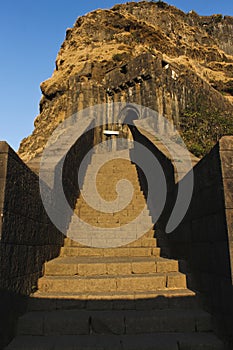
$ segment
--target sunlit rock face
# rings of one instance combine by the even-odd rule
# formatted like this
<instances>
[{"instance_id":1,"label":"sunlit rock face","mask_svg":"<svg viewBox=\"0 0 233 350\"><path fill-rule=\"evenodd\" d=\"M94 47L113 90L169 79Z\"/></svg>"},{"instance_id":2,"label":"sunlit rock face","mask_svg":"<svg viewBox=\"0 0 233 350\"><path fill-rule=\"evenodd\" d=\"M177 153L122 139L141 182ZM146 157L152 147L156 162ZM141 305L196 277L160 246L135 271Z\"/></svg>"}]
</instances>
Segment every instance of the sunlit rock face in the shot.
<instances>
[{"instance_id":1,"label":"sunlit rock face","mask_svg":"<svg viewBox=\"0 0 233 350\"><path fill-rule=\"evenodd\" d=\"M134 102L154 109L169 119L185 134L190 119L195 112L204 116L211 113L222 117L215 123L223 123L221 118L225 118L232 125L233 107L233 18L216 15L207 17L200 16L192 11L186 14L174 7L161 2L142 2L133 2L115 6L109 10L97 10L77 19L73 28L66 29L66 37L56 58L56 68L51 78L41 84L42 97L40 103L40 113L35 120L35 128L32 134L21 142L19 154L24 161L32 161L42 153L47 141L55 128L73 113L92 105L114 101ZM217 134L209 130L208 135L210 144L215 143L222 133ZM200 135L194 130L198 137L205 139L200 126ZM193 142L189 138L188 145ZM226 125L225 133L229 132Z\"/></svg>"}]
</instances>

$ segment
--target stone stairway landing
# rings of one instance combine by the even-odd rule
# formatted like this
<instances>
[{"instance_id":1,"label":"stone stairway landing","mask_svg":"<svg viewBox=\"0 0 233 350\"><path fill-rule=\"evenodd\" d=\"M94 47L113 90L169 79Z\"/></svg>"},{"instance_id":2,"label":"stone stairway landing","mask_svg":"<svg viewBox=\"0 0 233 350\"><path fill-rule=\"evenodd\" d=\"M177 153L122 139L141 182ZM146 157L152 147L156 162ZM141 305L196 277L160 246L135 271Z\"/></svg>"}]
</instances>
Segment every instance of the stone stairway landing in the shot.
<instances>
[{"instance_id":1,"label":"stone stairway landing","mask_svg":"<svg viewBox=\"0 0 233 350\"><path fill-rule=\"evenodd\" d=\"M71 220L70 227L59 257L44 264L44 276L38 280L38 291L32 295L28 302L28 312L19 319L16 337L6 350L18 350L22 349L35 350L41 349L46 350L58 349L73 350L200 350L224 350L223 343L214 335L211 315L199 308L196 294L187 288L186 276L180 272L178 261L166 259L160 256L160 249L154 236L152 220L146 207L144 219L152 224L142 235L143 222L130 228L139 234L137 239L121 246L104 248L84 245L75 239L80 233L75 224L75 220ZM77 202L75 213L85 221L93 226L93 230L109 227L122 227L137 217L146 205L145 199L138 180L136 167L128 161L118 159L109 161L104 168L100 168L97 178L97 186L102 197L109 201L116 200L115 184L123 177L131 180L135 191L127 207L113 214L94 209L85 203L82 193ZM96 164L100 163L102 155L94 155L87 170L82 191L88 192Z\"/></svg>"}]
</instances>

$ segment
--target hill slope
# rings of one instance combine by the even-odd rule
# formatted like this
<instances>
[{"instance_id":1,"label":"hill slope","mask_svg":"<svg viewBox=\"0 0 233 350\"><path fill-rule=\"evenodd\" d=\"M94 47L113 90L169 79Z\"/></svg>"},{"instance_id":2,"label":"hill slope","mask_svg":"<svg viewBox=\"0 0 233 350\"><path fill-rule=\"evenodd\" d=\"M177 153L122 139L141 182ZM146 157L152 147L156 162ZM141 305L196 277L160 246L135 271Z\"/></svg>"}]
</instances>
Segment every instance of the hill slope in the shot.
<instances>
[{"instance_id":1,"label":"hill slope","mask_svg":"<svg viewBox=\"0 0 233 350\"><path fill-rule=\"evenodd\" d=\"M41 84L42 96L40 104L40 114L35 120L35 128L33 134L22 141L18 154L26 161L30 160L41 153L51 133L60 122L69 116L67 110L67 95L70 88L70 78L77 76L82 77L82 81L91 84L102 85L107 72L123 66L132 59L148 52L170 64L184 74L195 76L209 86L212 92L214 104L213 109L205 105L204 98L200 98L200 104L186 104L180 112L178 124L190 149L199 156L204 154L221 135L227 133L232 133L233 99L233 17L224 17L217 15L202 17L193 12L186 14L174 7L161 2L151 2L143 1L139 3L133 2L115 6L110 10L97 10L77 19L73 28L67 29L66 38L58 54L56 61L56 69L51 78ZM193 84L193 94L198 96L200 89Z\"/></svg>"}]
</instances>

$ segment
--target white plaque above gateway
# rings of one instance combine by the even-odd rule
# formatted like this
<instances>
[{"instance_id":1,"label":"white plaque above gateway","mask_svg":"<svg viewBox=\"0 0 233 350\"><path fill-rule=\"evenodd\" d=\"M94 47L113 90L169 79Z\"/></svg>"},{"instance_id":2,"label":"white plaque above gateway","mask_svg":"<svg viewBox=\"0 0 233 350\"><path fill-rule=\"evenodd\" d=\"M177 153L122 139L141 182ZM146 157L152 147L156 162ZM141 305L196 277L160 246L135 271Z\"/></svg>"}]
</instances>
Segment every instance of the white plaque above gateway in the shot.
<instances>
[{"instance_id":1,"label":"white plaque above gateway","mask_svg":"<svg viewBox=\"0 0 233 350\"><path fill-rule=\"evenodd\" d=\"M119 131L109 130L105 130L103 131L104 135L119 135Z\"/></svg>"}]
</instances>

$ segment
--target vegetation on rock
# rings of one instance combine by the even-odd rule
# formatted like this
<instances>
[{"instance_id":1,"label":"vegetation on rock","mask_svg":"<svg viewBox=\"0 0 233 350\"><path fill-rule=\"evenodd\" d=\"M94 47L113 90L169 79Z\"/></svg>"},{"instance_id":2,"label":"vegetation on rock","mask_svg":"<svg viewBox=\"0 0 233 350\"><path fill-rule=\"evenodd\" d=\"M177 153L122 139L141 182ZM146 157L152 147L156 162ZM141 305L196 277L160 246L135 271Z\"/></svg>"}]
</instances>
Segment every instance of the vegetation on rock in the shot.
<instances>
[{"instance_id":1,"label":"vegetation on rock","mask_svg":"<svg viewBox=\"0 0 233 350\"><path fill-rule=\"evenodd\" d=\"M224 115L221 110L212 110L208 108L203 104L199 110L197 110L190 108L185 110L181 115L180 120L181 134L184 141L189 150L197 157L201 157L208 153L215 144L222 136L227 135L233 135L233 121L231 116Z\"/></svg>"}]
</instances>

